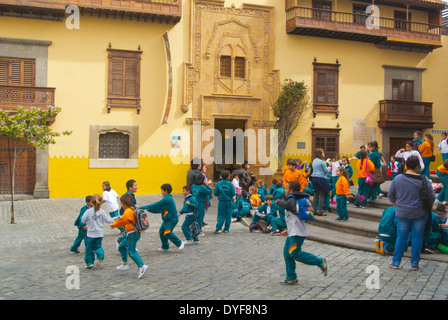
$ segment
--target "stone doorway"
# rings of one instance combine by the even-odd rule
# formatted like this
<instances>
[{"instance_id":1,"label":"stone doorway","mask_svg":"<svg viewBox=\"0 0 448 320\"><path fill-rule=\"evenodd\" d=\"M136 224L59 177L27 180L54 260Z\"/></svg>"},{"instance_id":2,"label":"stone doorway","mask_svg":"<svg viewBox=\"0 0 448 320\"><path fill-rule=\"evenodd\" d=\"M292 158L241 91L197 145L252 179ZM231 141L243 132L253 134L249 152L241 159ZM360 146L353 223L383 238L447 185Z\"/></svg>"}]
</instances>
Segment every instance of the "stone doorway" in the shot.
<instances>
[{"instance_id":1,"label":"stone doorway","mask_svg":"<svg viewBox=\"0 0 448 320\"><path fill-rule=\"evenodd\" d=\"M244 156L246 152L246 142L244 138L244 132L247 127L247 120L236 119L224 119L216 118L214 121L214 128L221 133L220 141L215 137L214 143L215 157L215 162L213 165L213 179L216 183L221 179L220 175L223 170L228 170L231 172L236 169L237 163L244 163ZM221 159L217 159L217 155L219 155Z\"/></svg>"}]
</instances>

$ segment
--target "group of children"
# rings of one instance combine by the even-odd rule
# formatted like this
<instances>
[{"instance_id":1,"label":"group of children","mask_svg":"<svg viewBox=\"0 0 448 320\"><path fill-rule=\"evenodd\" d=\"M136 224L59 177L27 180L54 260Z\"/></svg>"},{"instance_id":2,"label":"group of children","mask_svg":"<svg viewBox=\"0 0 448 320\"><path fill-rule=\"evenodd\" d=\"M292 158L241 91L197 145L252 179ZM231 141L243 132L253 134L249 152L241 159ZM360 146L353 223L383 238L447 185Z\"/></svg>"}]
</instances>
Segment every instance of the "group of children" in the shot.
<instances>
[{"instance_id":1,"label":"group of children","mask_svg":"<svg viewBox=\"0 0 448 320\"><path fill-rule=\"evenodd\" d=\"M78 228L78 234L69 251L79 253L78 248L84 239L85 251L84 259L87 269L100 266L105 256L102 244L104 233L104 223L109 223L111 229L116 228L120 230L120 234L116 241L117 247L123 261L116 270L129 270L128 255L138 268L138 278L142 278L148 268L140 256L136 248L142 233L136 227L135 210L141 209L152 213L161 214L162 222L159 231L159 236L162 244L158 251L163 252L169 251L169 241L182 250L185 244L193 244L199 242L197 238L192 238L188 227L196 217L191 213L195 212L199 202L195 197L191 197L191 187L185 185L184 190L185 199L183 208L178 213L175 202L171 194L173 187L169 184L163 184L161 188L162 200L145 206L138 207L134 194L137 190L137 183L134 179L126 182L127 191L120 198L107 181L103 183L103 196L96 194L85 197L86 205L82 207L74 225ZM180 214L185 214L186 218L182 229L188 242L184 243L173 231L179 220ZM109 217L101 207L102 203L106 203L109 213Z\"/></svg>"}]
</instances>

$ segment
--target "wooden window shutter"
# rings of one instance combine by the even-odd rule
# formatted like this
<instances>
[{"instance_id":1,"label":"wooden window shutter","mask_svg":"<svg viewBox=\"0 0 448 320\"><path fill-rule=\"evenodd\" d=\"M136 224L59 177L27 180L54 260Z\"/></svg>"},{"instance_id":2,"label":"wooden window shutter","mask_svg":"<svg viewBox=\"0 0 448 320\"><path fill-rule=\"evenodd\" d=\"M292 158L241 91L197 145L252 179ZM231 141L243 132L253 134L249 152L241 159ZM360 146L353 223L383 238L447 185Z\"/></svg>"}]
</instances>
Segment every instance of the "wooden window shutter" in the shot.
<instances>
[{"instance_id":1,"label":"wooden window shutter","mask_svg":"<svg viewBox=\"0 0 448 320\"><path fill-rule=\"evenodd\" d=\"M126 107L137 108L137 112L139 113L140 107L140 71L141 51L118 50L114 49L108 49L109 53L108 107L108 113L111 107Z\"/></svg>"},{"instance_id":2,"label":"wooden window shutter","mask_svg":"<svg viewBox=\"0 0 448 320\"><path fill-rule=\"evenodd\" d=\"M318 112L336 113L336 119L339 113L338 108L338 90L339 68L340 64L320 63L314 62L314 76L313 109L314 118Z\"/></svg>"},{"instance_id":3,"label":"wooden window shutter","mask_svg":"<svg viewBox=\"0 0 448 320\"><path fill-rule=\"evenodd\" d=\"M26 86L34 86L35 80L35 60L27 59L0 58L0 85Z\"/></svg>"}]
</instances>

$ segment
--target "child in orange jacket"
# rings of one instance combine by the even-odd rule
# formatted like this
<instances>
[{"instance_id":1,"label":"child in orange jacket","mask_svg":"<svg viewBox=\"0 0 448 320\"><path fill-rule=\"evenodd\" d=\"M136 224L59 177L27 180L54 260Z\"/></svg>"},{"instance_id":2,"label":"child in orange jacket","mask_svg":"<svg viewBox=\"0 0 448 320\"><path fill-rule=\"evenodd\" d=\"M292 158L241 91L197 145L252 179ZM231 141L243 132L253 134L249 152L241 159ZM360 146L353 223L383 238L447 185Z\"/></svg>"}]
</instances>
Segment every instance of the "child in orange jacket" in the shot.
<instances>
[{"instance_id":1,"label":"child in orange jacket","mask_svg":"<svg viewBox=\"0 0 448 320\"><path fill-rule=\"evenodd\" d=\"M336 195L336 201L338 217L336 220L341 221L348 221L347 200L350 195L349 185L348 178L348 174L346 170L342 167L338 167L335 174L339 177L335 185Z\"/></svg>"},{"instance_id":2,"label":"child in orange jacket","mask_svg":"<svg viewBox=\"0 0 448 320\"><path fill-rule=\"evenodd\" d=\"M122 208L125 210L122 216L111 224L111 229L116 228L120 228L125 227L125 238L120 243L118 249L121 255L122 260L122 264L116 268L119 270L127 270L130 268L127 259L128 254L136 264L138 268L138 279L142 278L144 274L147 270L148 266L144 264L141 258L136 249L136 245L141 236L140 232L134 229L133 225L135 225L135 218L133 204L133 199L131 194L125 192L120 199Z\"/></svg>"}]
</instances>

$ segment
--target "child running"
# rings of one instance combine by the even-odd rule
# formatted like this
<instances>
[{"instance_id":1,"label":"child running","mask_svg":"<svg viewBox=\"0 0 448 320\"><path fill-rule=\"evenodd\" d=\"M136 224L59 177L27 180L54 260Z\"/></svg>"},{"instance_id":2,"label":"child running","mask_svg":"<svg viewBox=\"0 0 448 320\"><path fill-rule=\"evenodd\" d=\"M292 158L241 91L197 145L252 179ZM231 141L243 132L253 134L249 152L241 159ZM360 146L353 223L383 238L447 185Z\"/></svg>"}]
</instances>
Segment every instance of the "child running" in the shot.
<instances>
[{"instance_id":1,"label":"child running","mask_svg":"<svg viewBox=\"0 0 448 320\"><path fill-rule=\"evenodd\" d=\"M80 223L86 224L87 228L86 244L85 255L84 259L86 264L86 268L89 269L94 266L95 259L95 255L98 260L95 265L95 266L99 267L104 259L104 251L102 248L102 242L104 231L103 226L104 222L111 223L117 218L110 218L101 208L102 198L99 194L93 195L91 200L92 204L92 208L88 209L83 216Z\"/></svg>"},{"instance_id":2,"label":"child running","mask_svg":"<svg viewBox=\"0 0 448 320\"><path fill-rule=\"evenodd\" d=\"M178 238L173 232L179 220L175 202L171 194L172 190L172 186L168 183L161 186L161 193L163 197L160 201L152 204L140 207L136 207L136 209L141 209L146 210L152 213L160 213L162 216L162 224L159 230L159 234L162 245L158 250L160 252L165 252L169 251L169 240L178 247L179 250L181 250L185 247L183 241Z\"/></svg>"},{"instance_id":3,"label":"child running","mask_svg":"<svg viewBox=\"0 0 448 320\"><path fill-rule=\"evenodd\" d=\"M190 225L197 221L197 212L196 214L198 204L196 199L191 193L191 187L187 185L183 187L184 202L183 206L178 215L180 217L181 214L185 214L185 219L183 223L181 228L187 242L185 244L187 245L198 244L199 240L197 235L192 236L190 229Z\"/></svg>"},{"instance_id":4,"label":"child running","mask_svg":"<svg viewBox=\"0 0 448 320\"><path fill-rule=\"evenodd\" d=\"M125 192L120 199L121 205L124 210L124 212L122 216L111 224L110 227L111 229L116 228L125 228L126 236L121 242L118 248L122 259L122 264L116 268L119 270L127 270L130 268L127 259L128 254L138 267L138 279L142 278L148 268L148 266L144 264L141 258L136 249L136 245L139 240L141 236L141 233L134 229L135 221L135 217L133 207L133 199L131 194Z\"/></svg>"},{"instance_id":5,"label":"child running","mask_svg":"<svg viewBox=\"0 0 448 320\"><path fill-rule=\"evenodd\" d=\"M87 195L85 199L86 205L84 205L81 209L79 214L74 224L78 229L78 234L74 241L73 245L71 246L70 251L74 253L80 253L78 249L82 241L84 240L84 244L86 245L86 229L85 225L81 223L81 220L84 214L88 209L92 207L91 201L92 197L91 195Z\"/></svg>"},{"instance_id":6,"label":"child running","mask_svg":"<svg viewBox=\"0 0 448 320\"><path fill-rule=\"evenodd\" d=\"M304 194L300 192L301 188L299 181L289 181L285 188L286 200L277 200L275 203L286 210L285 217L287 228L287 230L282 231L282 235L287 236L283 252L286 266L286 279L281 283L284 284L293 285L298 283L296 271L296 261L298 261L308 265L316 265L321 269L326 277L328 270L327 262L325 258L320 258L311 253L300 250L308 234L304 219L298 218L307 208L311 210L311 206Z\"/></svg>"}]
</instances>

